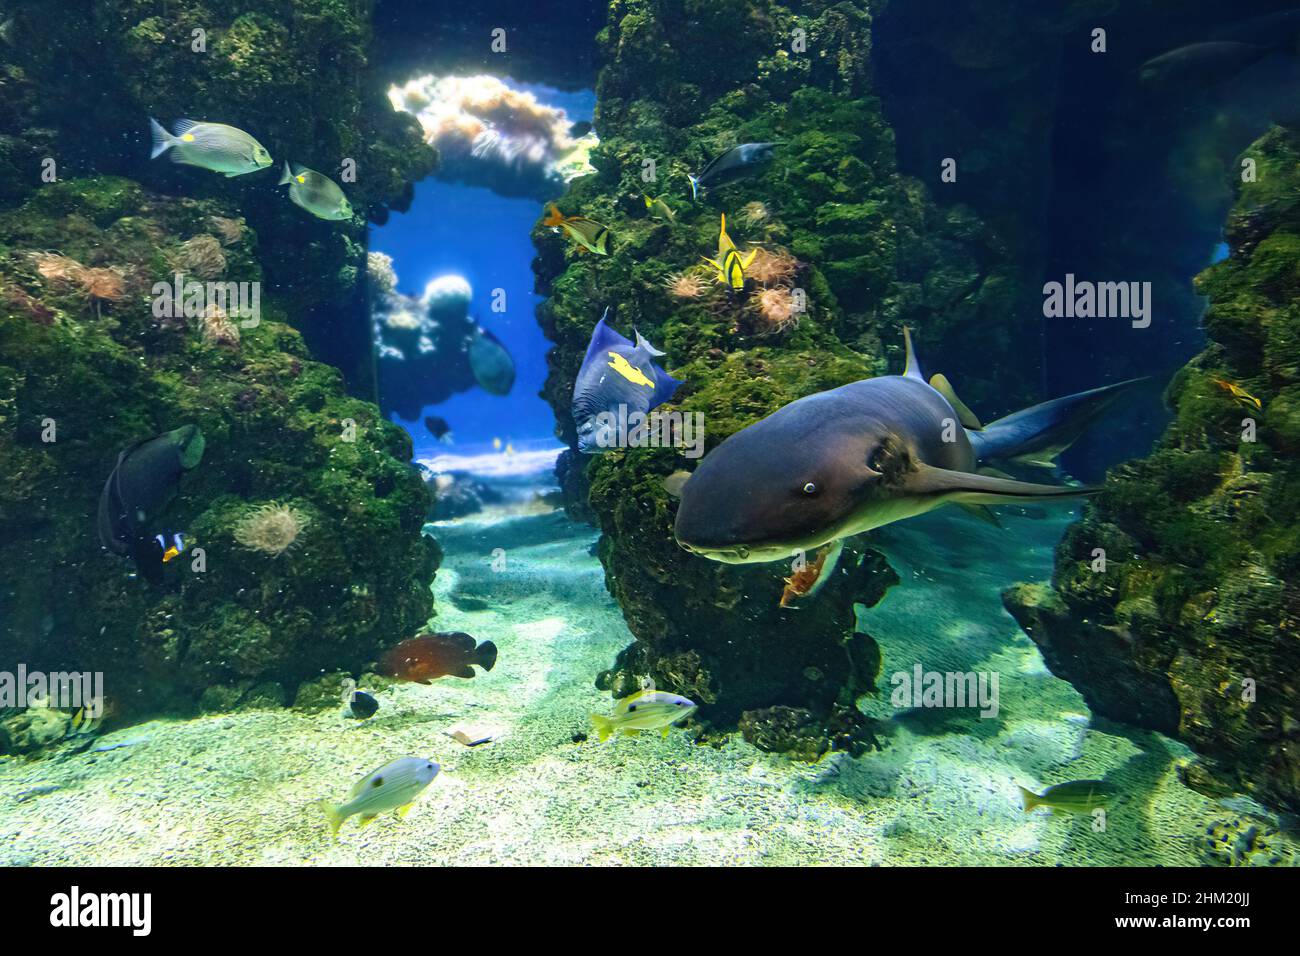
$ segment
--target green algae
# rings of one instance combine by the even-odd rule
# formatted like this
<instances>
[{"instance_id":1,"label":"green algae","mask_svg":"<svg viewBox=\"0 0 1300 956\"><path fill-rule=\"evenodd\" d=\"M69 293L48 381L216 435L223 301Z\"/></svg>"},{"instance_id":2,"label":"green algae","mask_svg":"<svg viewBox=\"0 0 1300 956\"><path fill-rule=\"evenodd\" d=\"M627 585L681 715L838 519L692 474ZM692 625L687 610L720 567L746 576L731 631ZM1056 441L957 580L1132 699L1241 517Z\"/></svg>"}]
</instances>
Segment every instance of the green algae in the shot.
<instances>
[{"instance_id":1,"label":"green algae","mask_svg":"<svg viewBox=\"0 0 1300 956\"><path fill-rule=\"evenodd\" d=\"M1293 809L1300 806L1300 763L1285 741L1300 725L1293 683L1300 668L1294 637L1300 610L1293 582L1300 560L1300 475L1295 466L1300 369L1294 345L1300 330L1300 147L1294 135L1275 128L1244 154L1258 159L1258 181L1242 184L1226 228L1231 255L1196 277L1197 290L1207 296L1207 348L1175 376L1165 395L1175 415L1152 455L1111 470L1103 492L1058 548L1053 599L1023 588L1007 593L1008 608L1024 624L1058 674L1075 682L1099 713L1179 732L1205 760L1194 777L1201 788L1245 791L1266 803ZM1142 704L1104 691L1107 682L1113 687L1140 685L1173 708L1157 718ZM1111 655L1085 667L1063 651L1089 641L1110 646ZM1261 402L1262 410L1233 395L1220 381L1238 385ZM1095 548L1105 550L1106 570L1094 570Z\"/></svg>"},{"instance_id":2,"label":"green algae","mask_svg":"<svg viewBox=\"0 0 1300 956\"><path fill-rule=\"evenodd\" d=\"M279 296L267 295L259 322L230 346L205 342L197 318L159 318L153 314L153 283L167 280L186 243L233 215L219 200L167 199L126 180L103 177L51 184L14 212L0 214L0 460L9 479L0 495L0 566L6 579L3 642L10 655L35 667L104 671L107 695L126 713L292 699L299 685L342 667L359 671L385 647L422 626L430 614L429 580L436 566L436 549L420 533L429 493L412 466L410 438L369 403L347 396L339 370L312 361ZM166 585L156 589L129 577L130 563L101 551L93 535L99 490L119 449L134 441L187 422L200 426L208 444L202 464L185 478L167 516L190 546ZM250 551L235 540L234 529L254 504L286 502L311 519L295 548L277 557ZM43 276L32 254L56 251L89 267L116 270L124 293L92 307L81 288ZM221 280L260 281L257 236L246 226L223 248ZM56 426L55 441L42 440L48 423Z\"/></svg>"}]
</instances>

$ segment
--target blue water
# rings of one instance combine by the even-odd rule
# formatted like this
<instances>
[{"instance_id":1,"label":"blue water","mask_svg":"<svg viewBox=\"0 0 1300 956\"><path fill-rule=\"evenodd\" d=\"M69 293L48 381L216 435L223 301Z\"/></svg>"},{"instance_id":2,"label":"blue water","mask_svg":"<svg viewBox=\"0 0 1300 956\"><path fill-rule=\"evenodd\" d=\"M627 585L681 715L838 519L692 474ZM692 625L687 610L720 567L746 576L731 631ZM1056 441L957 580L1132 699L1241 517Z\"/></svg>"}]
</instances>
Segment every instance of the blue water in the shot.
<instances>
[{"instance_id":1,"label":"blue water","mask_svg":"<svg viewBox=\"0 0 1300 956\"><path fill-rule=\"evenodd\" d=\"M535 319L535 308L543 299L533 293L531 229L543 212L543 204L535 200L502 197L485 188L444 182L431 178L417 184L410 211L393 216L383 227L372 227L371 249L392 255L401 293L420 295L430 280L449 271L466 277L474 292L469 312L504 343L516 361L517 379L509 396L493 396L476 387L436 405L426 406L417 421L404 420L394 413L389 416L412 435L417 458L449 451L429 434L422 421L425 415L439 415L451 425L457 452L471 453L490 446L494 439L517 446L554 440L554 411L538 396L547 374L545 355L550 346ZM595 101L594 91L561 92L544 86L511 83L534 93L542 102L563 108L574 121L591 120ZM505 290L505 312L492 312L493 289Z\"/></svg>"}]
</instances>

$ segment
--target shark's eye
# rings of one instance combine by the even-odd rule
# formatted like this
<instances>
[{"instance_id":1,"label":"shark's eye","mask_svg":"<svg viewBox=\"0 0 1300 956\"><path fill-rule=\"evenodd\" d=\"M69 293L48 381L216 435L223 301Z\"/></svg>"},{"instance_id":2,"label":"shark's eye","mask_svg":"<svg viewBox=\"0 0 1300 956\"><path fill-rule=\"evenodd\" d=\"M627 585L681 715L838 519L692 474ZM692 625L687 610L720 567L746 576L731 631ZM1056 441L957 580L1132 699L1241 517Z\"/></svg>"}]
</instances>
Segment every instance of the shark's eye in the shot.
<instances>
[{"instance_id":1,"label":"shark's eye","mask_svg":"<svg viewBox=\"0 0 1300 956\"><path fill-rule=\"evenodd\" d=\"M809 482L804 485L802 490L805 495L811 496L817 494L817 487L814 482Z\"/></svg>"},{"instance_id":2,"label":"shark's eye","mask_svg":"<svg viewBox=\"0 0 1300 956\"><path fill-rule=\"evenodd\" d=\"M869 455L867 461L868 468L879 473L883 473L886 452L883 446L877 446Z\"/></svg>"}]
</instances>

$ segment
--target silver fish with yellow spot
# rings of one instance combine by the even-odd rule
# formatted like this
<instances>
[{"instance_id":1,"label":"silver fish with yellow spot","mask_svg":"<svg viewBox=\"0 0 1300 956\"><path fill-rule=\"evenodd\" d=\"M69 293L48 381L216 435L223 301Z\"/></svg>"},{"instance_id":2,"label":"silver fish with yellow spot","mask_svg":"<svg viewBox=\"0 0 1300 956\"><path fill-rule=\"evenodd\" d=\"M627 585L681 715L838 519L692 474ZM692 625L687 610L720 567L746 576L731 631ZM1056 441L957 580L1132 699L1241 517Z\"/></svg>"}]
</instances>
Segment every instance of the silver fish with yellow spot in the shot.
<instances>
[{"instance_id":1,"label":"silver fish with yellow spot","mask_svg":"<svg viewBox=\"0 0 1300 956\"><path fill-rule=\"evenodd\" d=\"M599 742L603 743L620 732L629 735L634 735L642 731L659 731L666 738L672 724L694 713L698 706L694 702L683 696L650 688L641 690L617 702L613 715L608 716L592 713L590 717Z\"/></svg>"},{"instance_id":2,"label":"silver fish with yellow spot","mask_svg":"<svg viewBox=\"0 0 1300 956\"><path fill-rule=\"evenodd\" d=\"M325 175L305 167L286 162L279 185L289 185L289 197L297 205L317 217L326 220L340 220L353 218L353 210L346 196L338 185Z\"/></svg>"},{"instance_id":3,"label":"silver fish with yellow spot","mask_svg":"<svg viewBox=\"0 0 1300 956\"><path fill-rule=\"evenodd\" d=\"M439 773L441 765L430 759L409 757L396 760L376 770L354 785L343 804L333 804L325 800L317 801L329 821L332 836L336 836L344 822L353 815L360 815L360 825L364 826L381 814L395 809L400 817L405 817L411 806Z\"/></svg>"},{"instance_id":4,"label":"silver fish with yellow spot","mask_svg":"<svg viewBox=\"0 0 1300 956\"><path fill-rule=\"evenodd\" d=\"M171 134L151 117L150 122L153 146L150 159L154 159L166 153L172 162L196 166L223 174L229 178L257 171L272 165L272 159L268 151L253 137L245 131L225 124L201 122L188 119L177 120Z\"/></svg>"}]
</instances>

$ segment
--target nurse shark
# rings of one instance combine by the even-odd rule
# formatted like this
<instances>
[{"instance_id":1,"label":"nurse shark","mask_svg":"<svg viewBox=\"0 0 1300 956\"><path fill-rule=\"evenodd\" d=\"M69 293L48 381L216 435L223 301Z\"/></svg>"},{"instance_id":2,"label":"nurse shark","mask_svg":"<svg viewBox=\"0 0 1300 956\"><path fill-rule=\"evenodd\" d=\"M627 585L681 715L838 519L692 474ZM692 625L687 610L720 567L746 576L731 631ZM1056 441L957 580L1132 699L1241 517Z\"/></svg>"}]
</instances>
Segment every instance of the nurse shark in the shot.
<instances>
[{"instance_id":1,"label":"nurse shark","mask_svg":"<svg viewBox=\"0 0 1300 956\"><path fill-rule=\"evenodd\" d=\"M665 483L681 499L674 526L677 543L694 554L726 563L774 562L951 503L967 507L996 522L985 506L1076 497L1097 492L1097 488L1041 484L1014 480L988 467L992 462L1018 462L1048 467L1118 395L1142 379L1135 379L1044 402L982 427L940 374L926 382L913 353L909 331L904 329L907 357L905 374L867 379L798 399L728 438L704 458L692 476L678 473Z\"/></svg>"}]
</instances>

